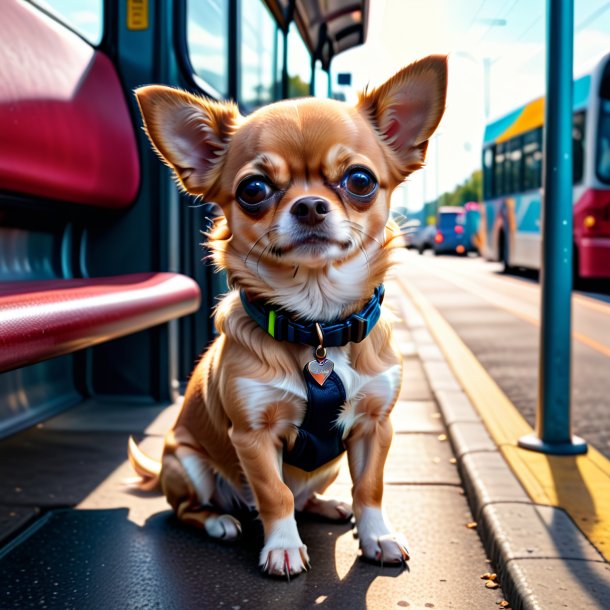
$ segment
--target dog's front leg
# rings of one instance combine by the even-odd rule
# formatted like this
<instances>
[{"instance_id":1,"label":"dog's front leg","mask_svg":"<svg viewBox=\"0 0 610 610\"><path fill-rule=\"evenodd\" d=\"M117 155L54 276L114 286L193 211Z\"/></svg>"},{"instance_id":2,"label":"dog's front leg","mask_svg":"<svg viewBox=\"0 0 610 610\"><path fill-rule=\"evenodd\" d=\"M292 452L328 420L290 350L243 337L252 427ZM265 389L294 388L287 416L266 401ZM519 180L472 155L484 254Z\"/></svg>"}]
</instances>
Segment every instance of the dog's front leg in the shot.
<instances>
[{"instance_id":1,"label":"dog's front leg","mask_svg":"<svg viewBox=\"0 0 610 610\"><path fill-rule=\"evenodd\" d=\"M353 510L355 516L361 550L365 558L383 563L404 563L409 557L406 538L403 534L395 532L389 523L382 509L383 483L383 473L393 434L393 429L388 413L370 414L376 410L371 409L354 428L347 440L348 460L353 483Z\"/></svg>"},{"instance_id":2,"label":"dog's front leg","mask_svg":"<svg viewBox=\"0 0 610 610\"><path fill-rule=\"evenodd\" d=\"M300 539L294 515L294 498L292 492L282 480L280 472L281 441L273 431L267 428L257 430L233 427L230 431L230 437L255 496L257 507L264 529L265 543L260 555L260 564L263 571L271 575L288 577L298 574L307 569L309 562L306 547Z\"/></svg>"}]
</instances>

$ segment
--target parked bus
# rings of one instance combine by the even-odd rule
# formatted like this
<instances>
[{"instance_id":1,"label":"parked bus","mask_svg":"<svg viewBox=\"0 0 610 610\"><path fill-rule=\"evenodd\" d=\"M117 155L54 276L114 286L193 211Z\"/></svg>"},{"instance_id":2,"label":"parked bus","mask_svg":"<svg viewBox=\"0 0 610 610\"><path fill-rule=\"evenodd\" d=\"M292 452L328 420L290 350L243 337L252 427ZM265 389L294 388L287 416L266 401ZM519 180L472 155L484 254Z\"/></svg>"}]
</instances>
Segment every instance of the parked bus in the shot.
<instances>
[{"instance_id":1,"label":"parked bus","mask_svg":"<svg viewBox=\"0 0 610 610\"><path fill-rule=\"evenodd\" d=\"M485 130L482 159L484 203L481 207L480 251L487 259L503 262L506 270L517 267L539 269L541 264L541 222L544 98L538 98L488 125ZM573 110L573 130L574 278L610 278L610 55L607 55L587 74L574 81Z\"/></svg>"}]
</instances>

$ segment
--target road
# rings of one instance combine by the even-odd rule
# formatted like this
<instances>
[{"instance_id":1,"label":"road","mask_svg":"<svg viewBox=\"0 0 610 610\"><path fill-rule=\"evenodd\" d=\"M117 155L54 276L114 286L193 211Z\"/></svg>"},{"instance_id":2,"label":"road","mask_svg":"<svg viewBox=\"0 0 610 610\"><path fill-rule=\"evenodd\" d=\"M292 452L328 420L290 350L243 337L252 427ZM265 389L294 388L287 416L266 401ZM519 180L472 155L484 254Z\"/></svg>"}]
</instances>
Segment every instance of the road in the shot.
<instances>
[{"instance_id":1,"label":"road","mask_svg":"<svg viewBox=\"0 0 610 610\"><path fill-rule=\"evenodd\" d=\"M501 274L501 265L475 257L421 256L412 251L400 252L402 261L396 272L422 292L446 319L532 426L534 425L537 400L538 355L540 319L540 291L538 283L531 278ZM610 305L607 296L575 293L573 297L572 399L573 430L610 458Z\"/></svg>"}]
</instances>

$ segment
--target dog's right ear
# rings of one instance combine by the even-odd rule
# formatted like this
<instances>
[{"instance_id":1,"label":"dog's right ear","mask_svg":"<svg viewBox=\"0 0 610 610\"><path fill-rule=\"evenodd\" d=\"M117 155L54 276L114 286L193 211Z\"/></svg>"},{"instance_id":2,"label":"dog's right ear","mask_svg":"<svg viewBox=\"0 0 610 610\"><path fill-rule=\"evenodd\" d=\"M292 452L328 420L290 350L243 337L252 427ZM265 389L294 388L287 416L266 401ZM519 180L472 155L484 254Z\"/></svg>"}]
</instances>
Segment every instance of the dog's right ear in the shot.
<instances>
[{"instance_id":1,"label":"dog's right ear","mask_svg":"<svg viewBox=\"0 0 610 610\"><path fill-rule=\"evenodd\" d=\"M223 157L231 136L234 132L241 118L236 105L231 102L217 102L168 87L154 85L138 88L135 92L143 118L146 132L156 150L164 162L172 168L184 189L190 193L205 195L212 187L220 175Z\"/></svg>"}]
</instances>

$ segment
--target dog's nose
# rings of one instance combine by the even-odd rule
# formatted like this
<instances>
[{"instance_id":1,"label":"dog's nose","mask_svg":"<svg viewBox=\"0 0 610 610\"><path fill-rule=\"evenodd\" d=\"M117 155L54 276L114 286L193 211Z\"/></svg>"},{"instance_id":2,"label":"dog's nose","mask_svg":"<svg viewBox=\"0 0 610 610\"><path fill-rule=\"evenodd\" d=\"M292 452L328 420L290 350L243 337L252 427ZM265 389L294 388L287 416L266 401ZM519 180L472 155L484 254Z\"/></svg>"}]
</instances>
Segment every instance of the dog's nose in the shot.
<instances>
[{"instance_id":1,"label":"dog's nose","mask_svg":"<svg viewBox=\"0 0 610 610\"><path fill-rule=\"evenodd\" d=\"M330 211L328 202L324 199L319 197L305 197L296 201L293 205L290 211L296 218L298 222L312 226L316 225L324 221L325 217Z\"/></svg>"}]
</instances>

